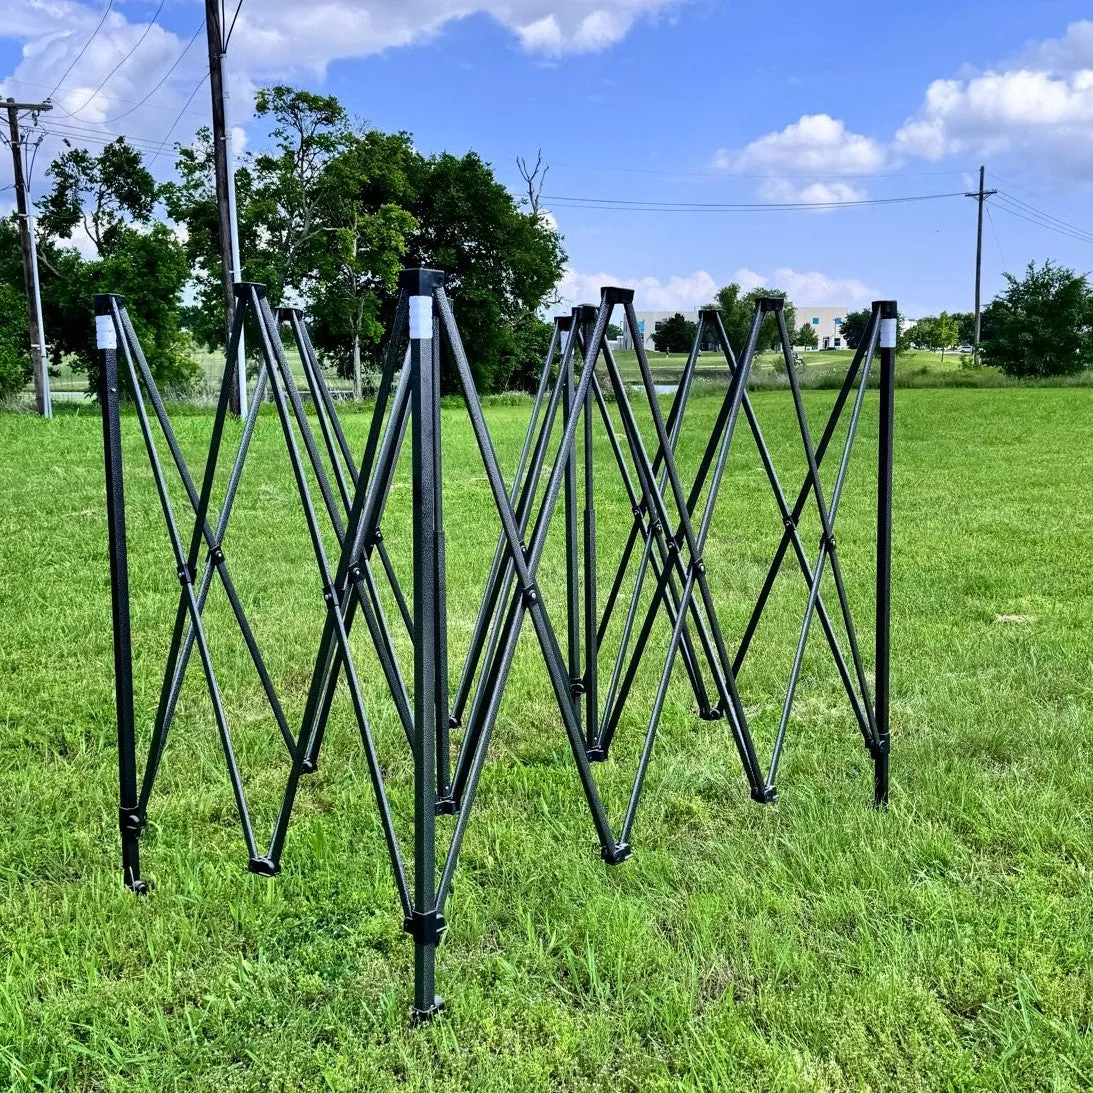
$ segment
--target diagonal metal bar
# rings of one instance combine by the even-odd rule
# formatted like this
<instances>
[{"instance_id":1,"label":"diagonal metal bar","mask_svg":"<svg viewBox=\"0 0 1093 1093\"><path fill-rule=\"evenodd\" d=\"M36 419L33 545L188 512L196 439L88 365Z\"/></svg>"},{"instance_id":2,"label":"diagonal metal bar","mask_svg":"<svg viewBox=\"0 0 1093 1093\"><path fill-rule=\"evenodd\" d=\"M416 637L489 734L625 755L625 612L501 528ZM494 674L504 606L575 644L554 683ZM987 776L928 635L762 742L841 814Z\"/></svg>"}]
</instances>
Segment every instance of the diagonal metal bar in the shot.
<instances>
[{"instance_id":1,"label":"diagonal metal bar","mask_svg":"<svg viewBox=\"0 0 1093 1093\"><path fill-rule=\"evenodd\" d=\"M807 587L811 586L813 575L811 565L760 425L746 389L743 398L743 409L766 475L777 504L785 531L788 535ZM865 739L870 739L869 725L822 596L817 598L817 613L853 712ZM736 363L720 315L715 315L715 331L729 364L730 374L735 373ZM733 665L734 674L739 675L742 661L738 658Z\"/></svg>"},{"instance_id":2,"label":"diagonal metal bar","mask_svg":"<svg viewBox=\"0 0 1093 1093\"><path fill-rule=\"evenodd\" d=\"M577 766L582 787L601 843L601 852L608 861L615 861L623 850L615 841L586 754L581 729L574 713L566 665L534 578L545 546L549 523L561 489L567 457L574 444L579 414L572 415L567 423L538 516L529 553L525 555L517 528L517 523L474 385L470 368L449 303L443 289L436 290L436 302L460 376L469 415L517 574L520 602L513 625L517 630L525 609L531 616ZM583 363L573 399L577 407L585 405L597 348L602 344L611 308L605 301L597 318L592 347ZM502 665L492 689L495 693L503 688L509 665ZM470 801L462 801L462 809L469 810ZM506 633L502 648L511 645ZM478 727L468 725L468 735Z\"/></svg>"},{"instance_id":3,"label":"diagonal metal bar","mask_svg":"<svg viewBox=\"0 0 1093 1093\"><path fill-rule=\"evenodd\" d=\"M834 543L832 530L847 471L866 390L872 356L871 352L865 355L860 382L852 411L836 480L833 488L830 508L824 506L821 518L824 529L794 660L767 776L767 789L774 787L794 697L821 582L825 563ZM795 368L790 361L790 383L801 428L802 438L810 465L810 473L822 506L822 497L815 460L815 453L811 446Z\"/></svg>"},{"instance_id":4,"label":"diagonal metal bar","mask_svg":"<svg viewBox=\"0 0 1093 1093\"><path fill-rule=\"evenodd\" d=\"M294 478L304 513L327 608L327 618L332 620L348 687L360 733L394 878L404 913L409 915L411 907L407 878L370 724L365 710L356 669L343 619L342 608L333 574L330 568L317 516L293 427L286 393L288 365L271 310L255 286L250 286L251 305L259 320L257 324L262 351L270 371L271 389L285 439ZM293 766L294 773L304 754L299 740ZM276 869L276 861L266 862L267 868Z\"/></svg>"},{"instance_id":5,"label":"diagonal metal bar","mask_svg":"<svg viewBox=\"0 0 1093 1093\"><path fill-rule=\"evenodd\" d=\"M132 354L126 345L125 357L139 423L176 566L176 573L181 586L189 620L194 632L233 793L248 853L252 859L256 856L255 838L220 690L193 589L193 575L188 565L160 459ZM116 326L121 327L116 298L113 302L113 320Z\"/></svg>"}]
</instances>

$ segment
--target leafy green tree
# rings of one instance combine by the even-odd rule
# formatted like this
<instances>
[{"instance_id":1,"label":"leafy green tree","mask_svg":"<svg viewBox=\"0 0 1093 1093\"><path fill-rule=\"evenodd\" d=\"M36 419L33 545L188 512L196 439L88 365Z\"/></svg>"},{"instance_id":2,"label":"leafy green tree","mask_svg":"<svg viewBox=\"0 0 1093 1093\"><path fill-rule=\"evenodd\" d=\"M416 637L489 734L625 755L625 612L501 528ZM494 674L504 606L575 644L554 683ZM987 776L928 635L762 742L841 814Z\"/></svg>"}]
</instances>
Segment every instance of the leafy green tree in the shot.
<instances>
[{"instance_id":1,"label":"leafy green tree","mask_svg":"<svg viewBox=\"0 0 1093 1093\"><path fill-rule=\"evenodd\" d=\"M544 219L522 210L508 190L495 179L491 168L473 152L459 158L448 154L415 159L412 170L413 196L408 207L419 227L408 243L408 265L444 269L476 384L481 392L499 391L511 386L530 364L541 365L541 360L528 362L519 332L552 296L562 271L565 256L559 236ZM456 390L454 370L446 360L441 378L444 390Z\"/></svg>"},{"instance_id":2,"label":"leafy green tree","mask_svg":"<svg viewBox=\"0 0 1093 1093\"><path fill-rule=\"evenodd\" d=\"M666 353L688 353L692 347L696 330L696 323L686 319L681 313L676 313L669 318L658 322L653 335L653 343L656 351Z\"/></svg>"},{"instance_id":3,"label":"leafy green tree","mask_svg":"<svg viewBox=\"0 0 1093 1093\"><path fill-rule=\"evenodd\" d=\"M524 210L477 155L425 157L414 148L410 135L353 129L336 99L278 86L258 95L258 111L272 121L274 148L267 154L250 156L237 172L237 202L246 277L266 283L273 301L291 298L311 311L317 348L345 374L354 374L356 357L375 361L381 334L388 328L394 313L394 273L401 267L423 266L444 269L477 385L482 392L505 389L542 364L525 356L541 333L533 320L560 278L564 256L559 238L544 218ZM187 227L189 255L195 267L199 298L215 321L200 325L200 315L189 316L196 334L209 345L222 343L215 195L207 135L193 148L179 150L179 180L167 193L170 216ZM454 368L445 360L442 381L445 392L456 388Z\"/></svg>"},{"instance_id":4,"label":"leafy green tree","mask_svg":"<svg viewBox=\"0 0 1093 1093\"><path fill-rule=\"evenodd\" d=\"M374 181L388 170L384 139L371 139L372 133L352 141L342 154L330 161L320 188L315 217L322 228L321 242L313 249L310 313L315 343L335 364L340 372L352 376L355 399L362 396L362 345L377 346L385 335L382 319L383 302L396 291L398 273L403 264L409 236L417 229L417 222L411 214L392 201L383 201L384 196L399 197L405 193L405 180L387 180L387 185L378 188Z\"/></svg>"},{"instance_id":5,"label":"leafy green tree","mask_svg":"<svg viewBox=\"0 0 1093 1093\"><path fill-rule=\"evenodd\" d=\"M799 328L794 336L793 341L795 346L814 349L818 343L818 338L814 326L809 322L805 322Z\"/></svg>"},{"instance_id":6,"label":"leafy green tree","mask_svg":"<svg viewBox=\"0 0 1093 1093\"><path fill-rule=\"evenodd\" d=\"M265 284L272 302L281 303L287 296L302 297L305 285L330 243L322 213L329 165L350 144L352 134L348 116L337 99L279 85L258 91L255 114L272 125L270 150L246 156L235 171L236 205L244 279ZM219 228L211 132L203 127L192 145L178 148L177 180L164 186L163 195L169 216L186 228L186 251L194 270L194 280L201 311L189 313L195 335L208 347L224 345Z\"/></svg>"},{"instance_id":7,"label":"leafy green tree","mask_svg":"<svg viewBox=\"0 0 1093 1093\"><path fill-rule=\"evenodd\" d=\"M29 352L25 302L21 293L10 284L0 282L0 402L5 401L19 394L32 377L32 366ZM10 227L10 222L4 222L5 226Z\"/></svg>"},{"instance_id":8,"label":"leafy green tree","mask_svg":"<svg viewBox=\"0 0 1093 1093\"><path fill-rule=\"evenodd\" d=\"M119 235L134 224L148 225L152 220L158 197L156 181L144 165L142 153L127 142L124 137L120 137L94 156L84 148L73 148L59 156L49 167L48 174L53 186L41 205L38 226L44 237L68 241L81 224L100 256L108 251Z\"/></svg>"},{"instance_id":9,"label":"leafy green tree","mask_svg":"<svg viewBox=\"0 0 1093 1093\"><path fill-rule=\"evenodd\" d=\"M75 370L87 371L90 391L97 390L97 354L94 342L93 296L102 291L127 295L131 315L157 382L166 389L186 389L198 373L190 340L179 324L179 305L190 271L184 250L170 227L154 222L158 193L154 179L144 166L142 154L120 137L94 156L85 149L69 149L52 163L47 174L53 184L42 202L38 240L44 319L51 364L56 369L66 358ZM0 235L0 284L21 288L17 237L13 230ZM86 259L70 241L81 228L94 245L97 257Z\"/></svg>"},{"instance_id":10,"label":"leafy green tree","mask_svg":"<svg viewBox=\"0 0 1093 1093\"><path fill-rule=\"evenodd\" d=\"M714 303L720 307L730 346L737 355L743 352L751 326L757 300L765 296L786 297L786 291L761 287L745 293L739 284L733 283L718 290ZM769 312L762 320L757 346L759 351L779 349L780 345L776 316ZM787 329L791 334L796 325L796 313L794 308L787 304L783 311Z\"/></svg>"},{"instance_id":11,"label":"leafy green tree","mask_svg":"<svg viewBox=\"0 0 1093 1093\"><path fill-rule=\"evenodd\" d=\"M606 328L606 337L610 340L616 340L622 336L622 330L620 326L614 323L609 323Z\"/></svg>"},{"instance_id":12,"label":"leafy green tree","mask_svg":"<svg viewBox=\"0 0 1093 1093\"><path fill-rule=\"evenodd\" d=\"M959 312L950 314L957 324L957 334L956 343L960 345L973 345L975 339L974 330L974 312Z\"/></svg>"},{"instance_id":13,"label":"leafy green tree","mask_svg":"<svg viewBox=\"0 0 1093 1093\"><path fill-rule=\"evenodd\" d=\"M983 314L981 351L984 362L1011 376L1023 378L1073 375L1093 366L1093 293L1085 277L1048 260L1039 268L1031 261L1020 280L1006 273L1007 289L993 300Z\"/></svg>"},{"instance_id":14,"label":"leafy green tree","mask_svg":"<svg viewBox=\"0 0 1093 1093\"><path fill-rule=\"evenodd\" d=\"M939 316L924 316L914 324L912 336L915 343L935 352L940 352L943 361L946 351L957 343L959 335L958 318L943 311Z\"/></svg>"},{"instance_id":15,"label":"leafy green tree","mask_svg":"<svg viewBox=\"0 0 1093 1093\"><path fill-rule=\"evenodd\" d=\"M843 321L840 327L840 335L849 348L857 349L866 332L871 316L871 309L863 309L850 312L843 316Z\"/></svg>"}]
</instances>

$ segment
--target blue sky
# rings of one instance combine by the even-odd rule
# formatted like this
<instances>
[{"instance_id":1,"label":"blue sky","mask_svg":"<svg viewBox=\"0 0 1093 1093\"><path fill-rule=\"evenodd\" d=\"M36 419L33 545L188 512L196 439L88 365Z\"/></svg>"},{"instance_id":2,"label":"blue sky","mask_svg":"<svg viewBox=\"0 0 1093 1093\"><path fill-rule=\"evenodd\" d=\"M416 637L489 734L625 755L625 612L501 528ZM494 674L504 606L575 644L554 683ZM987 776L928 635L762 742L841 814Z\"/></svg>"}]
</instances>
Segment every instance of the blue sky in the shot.
<instances>
[{"instance_id":1,"label":"blue sky","mask_svg":"<svg viewBox=\"0 0 1093 1093\"><path fill-rule=\"evenodd\" d=\"M245 0L230 50L234 116L251 147L263 137L246 113L255 87L280 79L335 93L360 117L384 129L408 129L422 150L479 151L514 189L520 183L513 159L542 152L549 166L544 201L565 238L570 269L561 291L566 299L587 298L605 281L633 284L646 308L695 306L728 280L783 286L800 303L860 306L874 296L897 297L909 315L972 306L975 204L962 196L838 208L777 209L779 204L817 205L964 192L982 161L999 190L985 232L984 290L988 299L1001 285L1002 271L1051 257L1086 272L1093 265L1093 23L1081 21L1089 6L1066 0L819 4L785 0L777 5L686 0ZM115 0L95 38L106 0L0 0L0 66L4 95L43 96L60 82L48 128L90 143L123 131L147 150L189 137L209 108L207 87L187 101L201 77L203 34L183 53L203 14L198 0ZM756 206L750 211L670 209L680 203ZM596 201L635 202L639 208L588 207ZM154 165L166 173L171 156L159 155Z\"/></svg>"}]
</instances>

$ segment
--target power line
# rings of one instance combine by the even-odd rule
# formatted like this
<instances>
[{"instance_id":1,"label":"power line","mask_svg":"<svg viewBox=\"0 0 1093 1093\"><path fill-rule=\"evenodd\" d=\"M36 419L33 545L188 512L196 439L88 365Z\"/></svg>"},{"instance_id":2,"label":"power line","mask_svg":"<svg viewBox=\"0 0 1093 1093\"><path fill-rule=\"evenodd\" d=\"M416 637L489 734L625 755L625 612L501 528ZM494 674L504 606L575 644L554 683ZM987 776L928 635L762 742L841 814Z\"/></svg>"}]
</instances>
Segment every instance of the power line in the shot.
<instances>
[{"instance_id":1,"label":"power line","mask_svg":"<svg viewBox=\"0 0 1093 1093\"><path fill-rule=\"evenodd\" d=\"M163 138L159 148L151 157L150 163L155 161L159 156L165 152L168 141L181 119L185 114L191 102L210 77L207 71L194 87Z\"/></svg>"},{"instance_id":2,"label":"power line","mask_svg":"<svg viewBox=\"0 0 1093 1093\"><path fill-rule=\"evenodd\" d=\"M993 217L991 213L989 204L986 204L985 209L987 217L998 251L1003 271L1005 273L1008 269L1008 264L1005 258L998 233L993 221Z\"/></svg>"},{"instance_id":3,"label":"power line","mask_svg":"<svg viewBox=\"0 0 1093 1093\"><path fill-rule=\"evenodd\" d=\"M203 18L200 24L185 46L161 78L145 96L124 112L109 119L105 119L105 123L112 124L129 116L146 103L163 85L179 65L204 29L205 23Z\"/></svg>"},{"instance_id":4,"label":"power line","mask_svg":"<svg viewBox=\"0 0 1093 1093\"><path fill-rule=\"evenodd\" d=\"M999 192L1000 203L996 207L1012 216L1065 236L1087 243L1093 243L1093 234L1041 211L1030 205L1003 192Z\"/></svg>"},{"instance_id":5,"label":"power line","mask_svg":"<svg viewBox=\"0 0 1093 1093\"><path fill-rule=\"evenodd\" d=\"M151 31L167 0L160 0L158 7L139 38L133 46L110 71L82 105L71 111L63 111L68 117L75 117L88 107L112 76L136 53Z\"/></svg>"},{"instance_id":6,"label":"power line","mask_svg":"<svg viewBox=\"0 0 1093 1093\"><path fill-rule=\"evenodd\" d=\"M667 202L599 198L558 195L544 195L543 199L556 207L639 212L768 212L827 209L890 205L943 199L964 196L963 192L912 195L884 198L868 198L817 202L717 203Z\"/></svg>"},{"instance_id":7,"label":"power line","mask_svg":"<svg viewBox=\"0 0 1093 1093\"><path fill-rule=\"evenodd\" d=\"M1083 211L1031 190L999 175L995 174L995 176L998 180L1011 187L1038 199L1057 206L1084 219L1093 219L1088 211Z\"/></svg>"},{"instance_id":8,"label":"power line","mask_svg":"<svg viewBox=\"0 0 1093 1093\"><path fill-rule=\"evenodd\" d=\"M134 105L138 100L100 93L98 97L104 101L121 105ZM9 78L7 82L23 85L34 88L44 88L50 86L47 84L28 80L20 76L14 76ZM168 111L173 111L175 107L157 103L148 103L149 108ZM72 91L81 91L85 89L77 87L57 85L59 90ZM198 111L193 111L194 116L206 116ZM54 103L54 110L61 110Z\"/></svg>"},{"instance_id":9,"label":"power line","mask_svg":"<svg viewBox=\"0 0 1093 1093\"><path fill-rule=\"evenodd\" d=\"M238 0L237 6L230 25L224 39L224 51L226 52L229 43L241 10L244 0ZM221 24L223 26L223 17Z\"/></svg>"},{"instance_id":10,"label":"power line","mask_svg":"<svg viewBox=\"0 0 1093 1093\"><path fill-rule=\"evenodd\" d=\"M88 39L63 74L57 84L46 98L51 99L77 64L99 33L112 9L114 0L108 0L107 5L99 22Z\"/></svg>"},{"instance_id":11,"label":"power line","mask_svg":"<svg viewBox=\"0 0 1093 1093\"><path fill-rule=\"evenodd\" d=\"M1062 229L1093 237L1093 233L1089 231L1053 215L1002 190L1001 195L1009 202L1025 211L1057 226Z\"/></svg>"}]
</instances>

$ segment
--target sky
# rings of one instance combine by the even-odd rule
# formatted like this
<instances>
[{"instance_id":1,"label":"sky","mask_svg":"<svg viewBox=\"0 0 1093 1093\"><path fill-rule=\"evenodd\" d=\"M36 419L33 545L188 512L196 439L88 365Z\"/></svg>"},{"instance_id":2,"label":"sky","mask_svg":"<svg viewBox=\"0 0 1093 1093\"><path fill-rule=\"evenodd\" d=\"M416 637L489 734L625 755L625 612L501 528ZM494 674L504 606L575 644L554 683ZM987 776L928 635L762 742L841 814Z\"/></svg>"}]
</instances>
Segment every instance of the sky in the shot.
<instances>
[{"instance_id":1,"label":"sky","mask_svg":"<svg viewBox=\"0 0 1093 1093\"><path fill-rule=\"evenodd\" d=\"M515 157L542 157L548 165L543 202L563 236L569 262L558 293L565 303L594 301L602 284L632 285L639 309L686 309L705 303L728 281L786 289L796 304L862 307L875 298L897 298L906 316L972 308L977 204L966 196L984 163L991 197L984 231L983 300L1003 288L1003 274L1049 258L1084 272L1093 270L1093 31L1088 4L1063 0L919 0L915 3L687 0L243 0L228 48L231 112L238 148L261 146L265 133L250 113L256 88L283 81L338 95L355 118L386 130L408 130L422 152L477 150L515 192L521 187ZM173 146L209 120L201 0L0 0L0 93L24 100L53 96L32 184L37 192L62 137L94 149L123 133L149 154L156 174L170 175ZM0 212L11 207L11 188L0 190ZM11 182L11 163L2 164L0 188ZM239 0L226 0L229 22Z\"/></svg>"}]
</instances>

